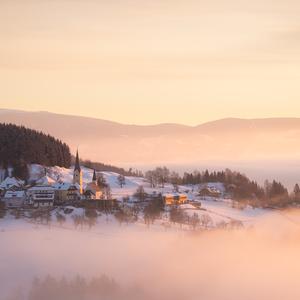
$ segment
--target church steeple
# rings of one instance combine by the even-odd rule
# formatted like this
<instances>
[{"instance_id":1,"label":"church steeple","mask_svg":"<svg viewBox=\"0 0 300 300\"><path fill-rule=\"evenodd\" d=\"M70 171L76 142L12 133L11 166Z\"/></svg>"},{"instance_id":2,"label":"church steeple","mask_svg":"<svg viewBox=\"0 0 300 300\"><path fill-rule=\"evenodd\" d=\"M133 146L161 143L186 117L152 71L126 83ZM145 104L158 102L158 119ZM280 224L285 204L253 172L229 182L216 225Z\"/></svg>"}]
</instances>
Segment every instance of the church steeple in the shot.
<instances>
[{"instance_id":1,"label":"church steeple","mask_svg":"<svg viewBox=\"0 0 300 300\"><path fill-rule=\"evenodd\" d=\"M75 166L74 171L76 171L76 170L80 172L81 172L81 170L79 158L78 149L76 155Z\"/></svg>"},{"instance_id":2,"label":"church steeple","mask_svg":"<svg viewBox=\"0 0 300 300\"><path fill-rule=\"evenodd\" d=\"M94 170L92 181L96 183L97 181L97 179L96 170Z\"/></svg>"},{"instance_id":3,"label":"church steeple","mask_svg":"<svg viewBox=\"0 0 300 300\"><path fill-rule=\"evenodd\" d=\"M73 178L73 184L78 184L80 187L80 194L84 193L83 192L83 182L82 169L81 171L79 156L78 151L77 149L75 164Z\"/></svg>"}]
</instances>

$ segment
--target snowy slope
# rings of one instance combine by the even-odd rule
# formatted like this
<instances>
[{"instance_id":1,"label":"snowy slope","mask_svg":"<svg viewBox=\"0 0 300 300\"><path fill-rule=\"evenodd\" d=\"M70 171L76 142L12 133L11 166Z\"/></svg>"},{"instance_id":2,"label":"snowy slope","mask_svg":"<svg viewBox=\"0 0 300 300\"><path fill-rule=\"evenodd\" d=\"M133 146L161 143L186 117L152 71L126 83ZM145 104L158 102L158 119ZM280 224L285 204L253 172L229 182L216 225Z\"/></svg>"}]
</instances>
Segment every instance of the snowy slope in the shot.
<instances>
[{"instance_id":1,"label":"snowy slope","mask_svg":"<svg viewBox=\"0 0 300 300\"><path fill-rule=\"evenodd\" d=\"M112 172L97 172L102 173L106 181L111 187L113 196L119 198L132 195L137 189L139 185L143 185L143 179L134 177L126 177L125 186L121 189L118 183L118 178L119 174ZM47 168L47 177L56 181L61 181L67 183L71 183L73 180L73 166L69 169L61 167L55 167ZM43 177L45 174L45 169L42 165L33 164L30 168L30 180L36 181ZM83 180L83 185L85 186L92 181L93 174L94 170L82 166Z\"/></svg>"},{"instance_id":2,"label":"snowy slope","mask_svg":"<svg viewBox=\"0 0 300 300\"><path fill-rule=\"evenodd\" d=\"M201 203L201 210L192 206L184 206L182 207L190 217L196 212L200 218L204 213L211 217L214 226L221 222L229 222L232 220L242 221L245 226L253 225L263 217L273 212L273 211L262 209L255 209L248 207L243 209L232 208L232 201L229 199L206 197L204 198L198 197L198 191L204 186L199 185L195 186L179 186L179 192L183 193L188 191L188 199L194 201ZM125 185L122 189L118 183L118 178L119 174L112 172L101 172L109 185L110 185L113 197L121 201L125 197L132 197L139 186L143 186L145 190L148 194L157 193L173 193L173 186L170 184L166 184L164 188L151 188L149 182L143 178L137 177L126 177ZM67 183L71 183L73 179L73 166L69 169L58 167L53 167L51 168L47 168L47 176L57 181L62 181ZM38 165L32 165L30 171L30 180L36 180L45 175L45 167ZM92 181L93 174L93 170L88 168L82 167L83 175L83 180L84 186L88 183ZM224 194L225 191L223 183L208 183L204 185L219 190Z\"/></svg>"}]
</instances>

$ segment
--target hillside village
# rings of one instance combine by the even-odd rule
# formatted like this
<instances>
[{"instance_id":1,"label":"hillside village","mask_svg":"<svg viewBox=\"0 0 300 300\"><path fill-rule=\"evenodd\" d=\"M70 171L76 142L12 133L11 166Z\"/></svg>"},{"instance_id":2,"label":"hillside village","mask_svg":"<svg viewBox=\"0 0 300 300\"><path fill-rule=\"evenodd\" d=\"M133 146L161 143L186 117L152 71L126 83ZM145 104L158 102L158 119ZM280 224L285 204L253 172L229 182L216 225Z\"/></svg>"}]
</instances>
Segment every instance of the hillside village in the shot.
<instances>
[{"instance_id":1,"label":"hillside village","mask_svg":"<svg viewBox=\"0 0 300 300\"><path fill-rule=\"evenodd\" d=\"M62 179L56 174L50 174L49 167L48 169L38 165L31 165L31 177L27 185L24 181L12 176L10 171L6 178L0 183L0 187L1 199L7 209L30 208L47 208L55 206L60 206L68 204L79 204L83 201L88 202L92 200L107 206L111 206L115 205L116 200L111 198L111 194L107 193L108 185L104 185L100 187L96 171L93 172L93 176L91 180L84 184L83 179L83 171L80 165L78 151L73 172L73 176L72 180L66 179L67 180Z\"/></svg>"},{"instance_id":2,"label":"hillside village","mask_svg":"<svg viewBox=\"0 0 300 300\"><path fill-rule=\"evenodd\" d=\"M171 184L166 183L163 187L159 186L153 187L147 178L141 177L130 177L111 172L100 172L81 166L78 152L77 152L74 166L69 169L58 167L47 168L34 164L30 166L30 178L27 185L24 181L12 176L10 171L6 178L0 183L1 201L2 205L9 212L51 211L55 214L59 211L64 213L69 210L84 213L88 209L113 214L126 223L139 220L148 224L154 223L156 219L160 219L162 224L176 223L190 227L200 226L209 228L229 226L241 226L261 215L266 214L266 210L247 207L242 210L234 204L222 183L209 183L197 185L182 185L175 187Z\"/></svg>"}]
</instances>

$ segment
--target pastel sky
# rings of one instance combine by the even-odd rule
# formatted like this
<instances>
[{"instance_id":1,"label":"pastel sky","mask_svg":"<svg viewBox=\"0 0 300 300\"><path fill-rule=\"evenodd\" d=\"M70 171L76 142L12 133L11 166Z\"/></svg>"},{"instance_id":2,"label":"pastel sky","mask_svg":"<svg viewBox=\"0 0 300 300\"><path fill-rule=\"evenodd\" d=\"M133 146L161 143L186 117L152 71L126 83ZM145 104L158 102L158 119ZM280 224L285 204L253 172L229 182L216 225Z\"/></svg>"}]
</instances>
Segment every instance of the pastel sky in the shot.
<instances>
[{"instance_id":1,"label":"pastel sky","mask_svg":"<svg viewBox=\"0 0 300 300\"><path fill-rule=\"evenodd\" d=\"M226 117L300 117L300 0L106 0L0 0L0 107L13 109L40 110L102 118L127 123L146 124L168 122L195 124Z\"/></svg>"}]
</instances>

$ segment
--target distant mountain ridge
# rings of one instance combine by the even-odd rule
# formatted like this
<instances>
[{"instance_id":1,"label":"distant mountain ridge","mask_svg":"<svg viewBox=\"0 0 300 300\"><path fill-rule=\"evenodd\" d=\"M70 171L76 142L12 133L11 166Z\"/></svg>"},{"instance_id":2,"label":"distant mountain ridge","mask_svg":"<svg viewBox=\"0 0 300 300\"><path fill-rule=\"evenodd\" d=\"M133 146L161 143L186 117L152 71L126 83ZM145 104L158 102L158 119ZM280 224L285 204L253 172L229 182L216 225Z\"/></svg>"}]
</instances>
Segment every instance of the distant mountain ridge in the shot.
<instances>
[{"instance_id":1,"label":"distant mountain ridge","mask_svg":"<svg viewBox=\"0 0 300 300\"><path fill-rule=\"evenodd\" d=\"M29 112L0 109L0 121L21 125L48 133L67 142L73 151L79 146L81 155L85 158L112 164L127 163L151 164L156 163L187 163L212 160L231 160L272 159L300 159L300 118L239 119L231 118L204 123L197 126L189 126L177 124L163 124L144 126L122 124L115 122L92 118L57 114L46 112Z\"/></svg>"}]
</instances>

